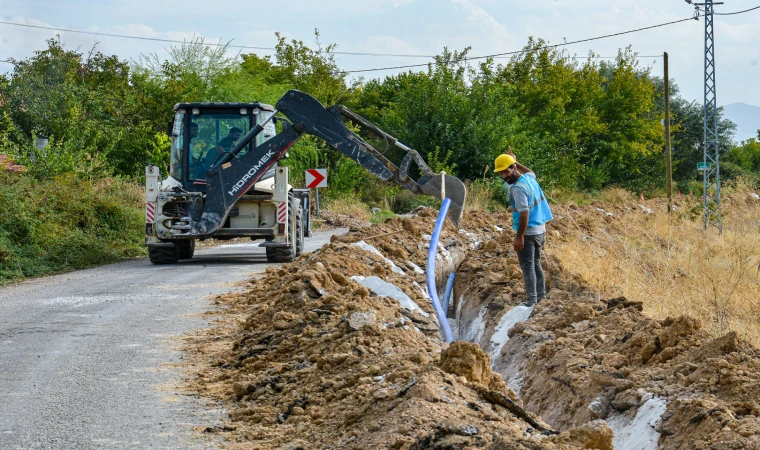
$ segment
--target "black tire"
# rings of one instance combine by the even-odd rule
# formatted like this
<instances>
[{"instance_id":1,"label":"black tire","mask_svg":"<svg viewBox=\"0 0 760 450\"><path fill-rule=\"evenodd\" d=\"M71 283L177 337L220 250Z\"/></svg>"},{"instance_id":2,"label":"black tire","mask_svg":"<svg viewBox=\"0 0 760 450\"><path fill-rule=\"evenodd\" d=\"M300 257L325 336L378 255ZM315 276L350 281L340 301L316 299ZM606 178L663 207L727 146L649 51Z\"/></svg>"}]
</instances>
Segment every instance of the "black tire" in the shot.
<instances>
[{"instance_id":1,"label":"black tire","mask_svg":"<svg viewBox=\"0 0 760 450\"><path fill-rule=\"evenodd\" d=\"M267 261L275 263L282 263L291 262L295 259L295 255L293 254L292 247L267 247L266 250Z\"/></svg>"},{"instance_id":2,"label":"black tire","mask_svg":"<svg viewBox=\"0 0 760 450\"><path fill-rule=\"evenodd\" d=\"M148 247L149 257L150 261L154 264L174 264L178 262L179 256L179 251L178 247L175 242L175 245L168 247Z\"/></svg>"},{"instance_id":3,"label":"black tire","mask_svg":"<svg viewBox=\"0 0 760 450\"><path fill-rule=\"evenodd\" d=\"M282 263L294 261L296 256L296 246L291 244L287 247L266 247L266 251L267 261L270 262ZM288 233L288 242L293 243L294 236L293 235L293 229L289 223L287 227ZM288 197L288 205L289 211L292 211L292 207L294 199L291 192Z\"/></svg>"},{"instance_id":4,"label":"black tire","mask_svg":"<svg viewBox=\"0 0 760 450\"><path fill-rule=\"evenodd\" d=\"M296 218L296 256L300 256L303 252L304 246L304 232L303 209L299 203L298 212Z\"/></svg>"},{"instance_id":5,"label":"black tire","mask_svg":"<svg viewBox=\"0 0 760 450\"><path fill-rule=\"evenodd\" d=\"M187 240L181 240L177 242L178 252L178 259L182 260L185 259L190 259L194 256L195 242L194 238Z\"/></svg>"}]
</instances>

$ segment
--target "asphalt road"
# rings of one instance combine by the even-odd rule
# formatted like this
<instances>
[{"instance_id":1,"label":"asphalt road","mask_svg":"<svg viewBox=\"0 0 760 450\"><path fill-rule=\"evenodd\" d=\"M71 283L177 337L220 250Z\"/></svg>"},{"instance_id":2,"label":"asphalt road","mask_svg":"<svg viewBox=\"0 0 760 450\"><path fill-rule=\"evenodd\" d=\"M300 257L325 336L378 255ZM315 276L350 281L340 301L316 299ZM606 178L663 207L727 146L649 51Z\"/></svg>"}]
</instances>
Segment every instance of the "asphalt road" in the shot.
<instances>
[{"instance_id":1,"label":"asphalt road","mask_svg":"<svg viewBox=\"0 0 760 450\"><path fill-rule=\"evenodd\" d=\"M271 266L255 242L198 249L194 258L175 265L156 266L143 259L39 279L15 285L0 287L0 449L181 448L213 448L216 442L194 432L192 428L216 425L226 412L216 406L182 394L175 387L184 375L171 363L181 362L184 355L176 349L179 334L208 325L201 314L212 308L211 296L234 291L236 282L249 279ZM312 251L329 241L330 235L344 233L345 229L318 232L307 240L305 251Z\"/></svg>"}]
</instances>

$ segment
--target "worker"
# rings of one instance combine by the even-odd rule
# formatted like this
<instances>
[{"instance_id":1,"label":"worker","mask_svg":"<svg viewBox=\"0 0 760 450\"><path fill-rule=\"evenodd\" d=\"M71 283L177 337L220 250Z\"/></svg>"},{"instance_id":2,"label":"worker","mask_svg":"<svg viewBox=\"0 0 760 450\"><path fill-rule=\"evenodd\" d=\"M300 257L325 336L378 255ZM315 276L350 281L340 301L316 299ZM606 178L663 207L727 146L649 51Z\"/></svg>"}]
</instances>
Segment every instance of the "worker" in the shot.
<instances>
[{"instance_id":1,"label":"worker","mask_svg":"<svg viewBox=\"0 0 760 450\"><path fill-rule=\"evenodd\" d=\"M242 134L242 130L236 127L232 127L228 132L228 136L219 141L216 148L219 155L225 152L229 152L233 146L236 141L239 140Z\"/></svg>"},{"instance_id":2,"label":"worker","mask_svg":"<svg viewBox=\"0 0 760 450\"><path fill-rule=\"evenodd\" d=\"M221 155L230 151L237 140L239 140L242 134L242 130L236 127L232 127L225 138L221 139L215 147L208 150L206 152L201 158L200 166L197 172L200 179L205 179L209 168L217 161Z\"/></svg>"},{"instance_id":3,"label":"worker","mask_svg":"<svg viewBox=\"0 0 760 450\"><path fill-rule=\"evenodd\" d=\"M544 274L541 264L541 252L545 242L546 230L545 224L553 219L549 205L537 181L534 173L527 167L518 162L510 146L509 153L499 155L495 160L495 170L509 186L508 203L512 211L513 227L515 234L513 243L523 275L527 298L525 304L529 306L533 306L546 297L546 290Z\"/></svg>"},{"instance_id":4,"label":"worker","mask_svg":"<svg viewBox=\"0 0 760 450\"><path fill-rule=\"evenodd\" d=\"M193 139L197 137L199 132L199 127L198 123L192 122L190 123L189 134L189 143L190 153L192 156L192 148L193 142L192 144Z\"/></svg>"}]
</instances>

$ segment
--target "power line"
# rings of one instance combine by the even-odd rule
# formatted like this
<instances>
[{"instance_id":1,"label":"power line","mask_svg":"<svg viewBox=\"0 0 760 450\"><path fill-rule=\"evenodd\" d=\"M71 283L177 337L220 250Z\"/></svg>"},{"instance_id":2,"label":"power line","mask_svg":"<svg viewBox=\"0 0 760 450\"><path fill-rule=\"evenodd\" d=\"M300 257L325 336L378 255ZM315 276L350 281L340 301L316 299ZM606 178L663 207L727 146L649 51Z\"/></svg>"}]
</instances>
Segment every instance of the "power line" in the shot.
<instances>
[{"instance_id":1,"label":"power line","mask_svg":"<svg viewBox=\"0 0 760 450\"><path fill-rule=\"evenodd\" d=\"M551 45L542 47L543 48L554 48L572 44L587 42L636 32L655 28L679 23L682 22L697 19L694 17L690 17L684 19L636 29L632 30L585 39L567 42L560 44ZM346 71L346 73L355 73L376 71L420 67L429 65L427 64L420 64L400 66L380 68ZM520 50L516 51L513 51L488 55L465 58L461 61L466 61L489 58L493 58L501 56L518 54L524 52L524 50Z\"/></svg>"},{"instance_id":2,"label":"power line","mask_svg":"<svg viewBox=\"0 0 760 450\"><path fill-rule=\"evenodd\" d=\"M36 25L15 23L15 22L0 21L0 24L40 29L82 34L140 40L183 44L188 41L139 36L77 30ZM435 56L431 55L394 54L386 53L352 52L334 51L330 53L337 54L359 56L378 56L432 58ZM269 47L223 44L219 43L215 44L202 42L203 45L212 46L224 46L230 48L265 50L273 51L277 48Z\"/></svg>"},{"instance_id":3,"label":"power line","mask_svg":"<svg viewBox=\"0 0 760 450\"><path fill-rule=\"evenodd\" d=\"M718 15L734 15L741 14L754 10L760 9L760 6L757 6L746 10L728 13L717 13L713 12L713 14Z\"/></svg>"},{"instance_id":4,"label":"power line","mask_svg":"<svg viewBox=\"0 0 760 450\"><path fill-rule=\"evenodd\" d=\"M71 29L51 27L37 25L14 23L15 22L0 21L0 24L17 26L30 28L41 29L74 33L100 36L124 38L151 41L174 43L186 43L186 41L158 38L154 38L139 36L115 34L111 33L95 32L77 30ZM245 48L265 50L274 50L273 48L249 46L231 46L229 47L241 48ZM213 44L203 43L204 45L213 46L222 46L222 44Z\"/></svg>"},{"instance_id":5,"label":"power line","mask_svg":"<svg viewBox=\"0 0 760 450\"><path fill-rule=\"evenodd\" d=\"M594 59L616 59L619 57L617 56L589 56L583 57L579 56L575 56L571 58L574 59L585 59L589 58ZM637 55L634 57L640 59L643 58L661 58L664 56L661 54L659 55Z\"/></svg>"},{"instance_id":6,"label":"power line","mask_svg":"<svg viewBox=\"0 0 760 450\"><path fill-rule=\"evenodd\" d=\"M593 55L595 56L576 56L568 57L571 59L617 59L619 56L599 56ZM664 56L661 54L659 55L636 55L635 57L636 59L649 58L661 58ZM493 59L506 59L506 57L496 57ZM561 44L564 45L566 44Z\"/></svg>"},{"instance_id":7,"label":"power line","mask_svg":"<svg viewBox=\"0 0 760 450\"><path fill-rule=\"evenodd\" d=\"M711 14L718 15L736 15L741 14L758 9L760 9L760 5L755 7L751 8L745 10L727 13L722 13L714 12ZM705 13L705 11L697 7L694 8L700 11L700 12Z\"/></svg>"},{"instance_id":8,"label":"power line","mask_svg":"<svg viewBox=\"0 0 760 450\"><path fill-rule=\"evenodd\" d=\"M0 21L0 24L7 25L64 32L100 36L150 41L183 44L188 41L139 36L87 31L18 23L5 21ZM560 44L544 47L550 48L602 39L673 24L697 18L697 17L676 21L628 31ZM435 55L380 53L331 51L332 54L341 55L364 56L405 57L420 58L434 58ZM202 45L213 46L223 46L232 48L274 51L276 48L270 47L224 44L219 43L215 44L201 42ZM347 73L353 73L386 70L427 66L422 64L347 71ZM472 60L516 54L522 51L515 51L496 54L467 58L463 60ZM760 8L756 6L745 10L728 13L713 13L717 15L734 15L746 13ZM697 7L697 11L705 12ZM596 57L602 59L609 57Z\"/></svg>"},{"instance_id":9,"label":"power line","mask_svg":"<svg viewBox=\"0 0 760 450\"><path fill-rule=\"evenodd\" d=\"M186 41L109 33L95 32L27 24L4 21L0 21L0 24L81 34L160 42L185 44ZM674 24L697 18L695 17L665 23L622 32L548 46L543 48L552 48L607 38ZM434 58L434 55L420 55L381 53L358 52L348 52L334 51L330 53L341 55L366 56L409 57L426 58ZM419 64L348 71L345 73L355 73L408 68L428 66L428 63ZM497 58L524 52L521 50L467 58L462 59L465 61L489 58ZM263 50L273 51L277 49L270 47L235 45L228 44L224 47L233 48ZM758 7L733 13L726 13L726 15L733 14L738 14L760 8ZM201 42L205 46L223 46L221 43L214 44ZM600 57L595 58L604 59L617 57ZM662 57L660 55L640 57Z\"/></svg>"},{"instance_id":10,"label":"power line","mask_svg":"<svg viewBox=\"0 0 760 450\"><path fill-rule=\"evenodd\" d=\"M570 59L585 59L589 58L594 59L615 59L619 57L615 56L575 56ZM645 58L662 58L664 55L637 55L636 58L640 59ZM0 63L6 63L4 64L15 66L16 61L9 59L0 59Z\"/></svg>"}]
</instances>

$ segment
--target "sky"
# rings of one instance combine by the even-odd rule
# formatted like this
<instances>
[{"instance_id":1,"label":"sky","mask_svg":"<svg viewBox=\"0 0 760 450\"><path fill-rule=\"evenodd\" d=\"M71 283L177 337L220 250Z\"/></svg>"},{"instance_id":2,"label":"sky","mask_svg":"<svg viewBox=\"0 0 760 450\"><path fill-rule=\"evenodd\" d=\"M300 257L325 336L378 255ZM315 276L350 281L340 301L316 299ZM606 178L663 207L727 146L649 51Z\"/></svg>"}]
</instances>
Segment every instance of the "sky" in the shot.
<instances>
[{"instance_id":1,"label":"sky","mask_svg":"<svg viewBox=\"0 0 760 450\"><path fill-rule=\"evenodd\" d=\"M375 53L364 56L340 54L336 56L340 68L349 71L428 63L445 48L459 51L471 46L470 57L520 50L531 36L557 44L596 37L693 17L694 7L681 0L617 0L602 2L595 0L534 0L517 2L500 0L291 0L281 3L255 0L220 2L208 0L110 0L0 0L0 21L49 27L160 39L183 40L201 36L207 42L270 48L276 44L275 31L316 48L315 29L319 30L321 45L337 44L336 52ZM670 78L675 80L684 98L702 103L704 88L704 22L702 18L629 34L565 46L571 54L586 58L590 51L600 56L614 57L620 49L629 46L640 55L639 63L661 77L663 73L663 57L654 57L668 51ZM743 14L715 16L716 89L718 106L739 102L760 106L760 8ZM45 41L59 34L66 48L88 52L97 41L97 49L106 54L114 54L125 60L137 60L140 56L155 53L163 60L171 43L81 34L0 24L0 59L24 59L47 47ZM725 0L725 4L716 6L716 12L734 12L760 6L760 0ZM404 70L425 70L425 67L352 73L351 78L381 78ZM240 51L269 56L274 50L231 49L236 54ZM0 61L0 72L12 71L12 65ZM378 54L413 55L417 56L383 56Z\"/></svg>"}]
</instances>

